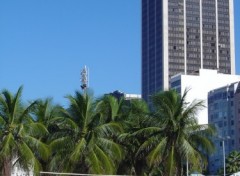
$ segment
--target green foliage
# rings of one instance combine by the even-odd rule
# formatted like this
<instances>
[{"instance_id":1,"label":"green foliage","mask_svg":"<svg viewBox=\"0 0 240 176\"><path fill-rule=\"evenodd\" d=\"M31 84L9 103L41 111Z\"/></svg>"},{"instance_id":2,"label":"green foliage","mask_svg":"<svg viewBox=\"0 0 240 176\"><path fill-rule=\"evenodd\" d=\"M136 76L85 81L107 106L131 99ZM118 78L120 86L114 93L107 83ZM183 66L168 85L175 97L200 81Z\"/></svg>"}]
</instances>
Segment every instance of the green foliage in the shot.
<instances>
[{"instance_id":1,"label":"green foliage","mask_svg":"<svg viewBox=\"0 0 240 176\"><path fill-rule=\"evenodd\" d=\"M62 134L58 136L50 144L53 152L53 159L50 163L50 168L54 170L59 170L67 172L74 172L102 174L112 174L116 173L116 167L123 157L123 151L120 145L115 142L111 137L121 133L122 129L121 125L113 120L117 116L115 107L117 102L111 98L110 104L113 102L113 106L107 106L107 108L112 108L106 110L102 105L105 100L99 101L96 105L97 109L95 108L93 98L87 94L82 94L76 91L75 96L66 96L70 102L70 107L63 112L62 123L58 124L59 129L58 133ZM98 111L100 106L103 111ZM106 117L103 115L110 115Z\"/></svg>"},{"instance_id":2,"label":"green foliage","mask_svg":"<svg viewBox=\"0 0 240 176\"><path fill-rule=\"evenodd\" d=\"M230 153L226 160L226 167L227 173L235 173L240 171L240 152L238 151L234 151Z\"/></svg>"},{"instance_id":3,"label":"green foliage","mask_svg":"<svg viewBox=\"0 0 240 176\"><path fill-rule=\"evenodd\" d=\"M42 143L38 138L40 136L44 136L48 134L48 132L44 125L36 123L31 119L30 113L37 103L36 101L26 106L21 102L22 87L20 87L15 95L13 95L7 90L2 90L0 97L0 127L1 131L0 136L0 163L2 170L2 175L10 176L13 165L14 164L20 165L25 170L33 169L34 172L37 172L41 170L41 164L37 161L37 156L45 161L49 156L49 150L46 144Z\"/></svg>"},{"instance_id":4,"label":"green foliage","mask_svg":"<svg viewBox=\"0 0 240 176\"><path fill-rule=\"evenodd\" d=\"M138 156L145 156L148 167L153 168L163 166L163 171L164 175L182 175L183 166L188 159L190 165L200 168L202 164L206 164L206 158L204 154L207 153L212 152L214 148L213 144L208 137L214 134L214 130L211 126L205 125L197 125L196 114L203 106L203 102L199 101L195 101L188 105L185 100L187 94L187 90L181 98L174 90L167 91L158 93L152 97L154 109L149 119L148 126L137 131L132 135L137 136L142 136L146 139L139 148L136 154Z\"/></svg>"},{"instance_id":5,"label":"green foliage","mask_svg":"<svg viewBox=\"0 0 240 176\"><path fill-rule=\"evenodd\" d=\"M37 173L41 170L47 171L104 174L152 175L182 175L187 158L192 169L197 170L201 170L203 166L207 164L205 154L213 152L213 143L207 138L214 134L214 128L208 125L198 125L196 119L196 114L203 106L202 101L195 101L189 104L185 100L187 91L182 98L173 90L158 93L152 96L153 111L149 111L147 104L142 100L136 100L126 101L122 99L119 100L109 94L98 99L94 99L92 95L76 91L74 95L69 95L65 97L69 100L69 106L66 108L53 104L52 99L40 99L26 105L21 100L22 87L21 86L15 95L11 94L8 90L2 90L0 97L0 166L2 175L10 175L14 164L20 165L26 171L30 170Z\"/></svg>"},{"instance_id":6,"label":"green foliage","mask_svg":"<svg viewBox=\"0 0 240 176\"><path fill-rule=\"evenodd\" d=\"M240 152L238 151L232 151L228 156L226 159L226 172L229 176L229 174L233 174L239 172L240 170ZM223 174L223 168L220 168L218 172L219 174Z\"/></svg>"}]
</instances>

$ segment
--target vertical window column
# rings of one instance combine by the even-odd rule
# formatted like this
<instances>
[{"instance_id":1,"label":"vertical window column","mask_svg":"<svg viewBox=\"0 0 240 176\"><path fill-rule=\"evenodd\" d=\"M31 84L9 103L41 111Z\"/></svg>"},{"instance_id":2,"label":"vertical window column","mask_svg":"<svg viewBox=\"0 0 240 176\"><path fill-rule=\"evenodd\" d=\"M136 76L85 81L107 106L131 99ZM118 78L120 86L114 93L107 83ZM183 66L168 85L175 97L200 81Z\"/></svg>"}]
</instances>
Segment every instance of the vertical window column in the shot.
<instances>
[{"instance_id":1,"label":"vertical window column","mask_svg":"<svg viewBox=\"0 0 240 176\"><path fill-rule=\"evenodd\" d=\"M155 49L155 84L154 82L155 87L154 88L156 92L157 90L157 0L155 0L155 45L154 43Z\"/></svg>"},{"instance_id":2,"label":"vertical window column","mask_svg":"<svg viewBox=\"0 0 240 176\"><path fill-rule=\"evenodd\" d=\"M231 74L235 74L235 43L234 39L235 41L234 36L234 4L233 0L229 0L229 13L230 19L229 17L230 23L230 50L231 50L230 54L231 52L230 56L231 60L230 58L231 68Z\"/></svg>"},{"instance_id":3,"label":"vertical window column","mask_svg":"<svg viewBox=\"0 0 240 176\"><path fill-rule=\"evenodd\" d=\"M218 20L218 0L215 0L216 15L216 51L217 65L217 69L219 69L219 35Z\"/></svg>"},{"instance_id":4,"label":"vertical window column","mask_svg":"<svg viewBox=\"0 0 240 176\"><path fill-rule=\"evenodd\" d=\"M186 0L183 1L184 5L183 3L184 13L184 72L186 76L187 73L187 33L186 20L187 16L186 18Z\"/></svg>"},{"instance_id":5,"label":"vertical window column","mask_svg":"<svg viewBox=\"0 0 240 176\"><path fill-rule=\"evenodd\" d=\"M202 16L202 0L200 0L200 5L199 3L200 7L200 48L201 52L200 50L201 60L201 69L203 69L203 32L202 27L203 29Z\"/></svg>"}]
</instances>

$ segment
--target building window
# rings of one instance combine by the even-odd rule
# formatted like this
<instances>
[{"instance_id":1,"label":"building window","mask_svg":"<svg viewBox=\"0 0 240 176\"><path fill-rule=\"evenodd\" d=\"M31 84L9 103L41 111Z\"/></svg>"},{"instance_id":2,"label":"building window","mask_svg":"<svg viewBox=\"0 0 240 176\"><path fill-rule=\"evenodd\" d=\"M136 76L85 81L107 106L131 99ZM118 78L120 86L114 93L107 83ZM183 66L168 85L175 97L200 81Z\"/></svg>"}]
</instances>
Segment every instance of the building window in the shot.
<instances>
[{"instance_id":1,"label":"building window","mask_svg":"<svg viewBox=\"0 0 240 176\"><path fill-rule=\"evenodd\" d=\"M179 79L180 80L173 81L171 84L171 88L173 88L177 87L181 85L181 80Z\"/></svg>"},{"instance_id":2,"label":"building window","mask_svg":"<svg viewBox=\"0 0 240 176\"><path fill-rule=\"evenodd\" d=\"M220 128L224 127L223 126L223 124L221 120L220 122L218 122L219 129Z\"/></svg>"},{"instance_id":3,"label":"building window","mask_svg":"<svg viewBox=\"0 0 240 176\"><path fill-rule=\"evenodd\" d=\"M224 125L225 126L227 126L227 122L225 120Z\"/></svg>"}]
</instances>

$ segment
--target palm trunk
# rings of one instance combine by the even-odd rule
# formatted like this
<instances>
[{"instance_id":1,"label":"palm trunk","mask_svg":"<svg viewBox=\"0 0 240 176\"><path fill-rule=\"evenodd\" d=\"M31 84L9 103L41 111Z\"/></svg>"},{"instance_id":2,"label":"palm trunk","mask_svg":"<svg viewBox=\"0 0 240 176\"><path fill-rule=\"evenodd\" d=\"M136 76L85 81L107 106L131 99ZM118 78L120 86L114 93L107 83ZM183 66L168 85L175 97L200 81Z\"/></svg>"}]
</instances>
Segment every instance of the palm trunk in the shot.
<instances>
[{"instance_id":1,"label":"palm trunk","mask_svg":"<svg viewBox=\"0 0 240 176\"><path fill-rule=\"evenodd\" d=\"M11 160L8 158L4 160L3 165L2 175L5 176L11 176Z\"/></svg>"},{"instance_id":2,"label":"palm trunk","mask_svg":"<svg viewBox=\"0 0 240 176\"><path fill-rule=\"evenodd\" d=\"M178 176L183 176L183 166L182 168L183 165L181 160L179 160L178 162L177 160L176 171Z\"/></svg>"}]
</instances>

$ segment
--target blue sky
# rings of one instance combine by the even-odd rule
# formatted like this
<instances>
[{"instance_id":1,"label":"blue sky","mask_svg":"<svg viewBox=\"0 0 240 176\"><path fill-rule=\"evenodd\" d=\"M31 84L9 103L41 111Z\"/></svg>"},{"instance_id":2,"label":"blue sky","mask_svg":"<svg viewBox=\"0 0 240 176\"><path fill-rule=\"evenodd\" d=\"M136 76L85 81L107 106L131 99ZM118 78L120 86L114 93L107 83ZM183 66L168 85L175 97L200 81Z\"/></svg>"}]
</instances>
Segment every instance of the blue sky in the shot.
<instances>
[{"instance_id":1,"label":"blue sky","mask_svg":"<svg viewBox=\"0 0 240 176\"><path fill-rule=\"evenodd\" d=\"M90 68L90 86L93 90L96 96L113 91L118 89L127 93L141 93L141 0L20 0L0 0L0 89L6 88L15 92L20 85L24 85L24 99L29 100L37 98L53 97L56 102L65 104L66 100L63 98L67 94L73 94L75 90L80 89L80 72L85 64ZM240 11L235 10L235 33L236 61L237 73L240 74ZM240 8L240 0L235 0L235 9Z\"/></svg>"}]
</instances>

